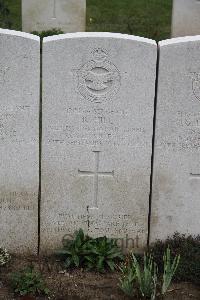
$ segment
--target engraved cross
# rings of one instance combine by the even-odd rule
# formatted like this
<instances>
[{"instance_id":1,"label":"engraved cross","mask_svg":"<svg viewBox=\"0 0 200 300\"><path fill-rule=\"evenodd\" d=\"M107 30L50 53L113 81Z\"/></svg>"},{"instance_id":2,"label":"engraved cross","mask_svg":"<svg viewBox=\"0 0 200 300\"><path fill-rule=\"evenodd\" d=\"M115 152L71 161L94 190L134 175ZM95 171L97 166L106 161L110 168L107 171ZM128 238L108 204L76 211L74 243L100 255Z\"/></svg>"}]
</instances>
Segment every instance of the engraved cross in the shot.
<instances>
[{"instance_id":1,"label":"engraved cross","mask_svg":"<svg viewBox=\"0 0 200 300\"><path fill-rule=\"evenodd\" d=\"M94 176L94 184L93 182L94 188L94 198L93 209L98 208L98 200L99 184L98 179L99 181L99 176L114 176L114 171L110 172L100 172L99 169L99 161L100 151L93 151L93 152L95 156L95 168L94 172L92 171L84 171L78 170L79 175L82 176Z\"/></svg>"},{"instance_id":2,"label":"engraved cross","mask_svg":"<svg viewBox=\"0 0 200 300\"><path fill-rule=\"evenodd\" d=\"M190 173L191 178L195 178L200 179L200 174L196 173Z\"/></svg>"},{"instance_id":3,"label":"engraved cross","mask_svg":"<svg viewBox=\"0 0 200 300\"><path fill-rule=\"evenodd\" d=\"M56 19L56 0L53 0L53 10L52 19Z\"/></svg>"}]
</instances>

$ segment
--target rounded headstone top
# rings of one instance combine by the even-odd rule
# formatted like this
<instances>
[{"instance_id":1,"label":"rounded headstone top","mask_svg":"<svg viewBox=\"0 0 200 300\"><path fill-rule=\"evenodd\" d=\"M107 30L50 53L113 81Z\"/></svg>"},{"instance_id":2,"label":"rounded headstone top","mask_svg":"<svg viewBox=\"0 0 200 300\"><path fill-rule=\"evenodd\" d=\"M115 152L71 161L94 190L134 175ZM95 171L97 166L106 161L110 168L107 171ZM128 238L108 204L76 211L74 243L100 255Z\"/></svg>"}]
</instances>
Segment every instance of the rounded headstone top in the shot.
<instances>
[{"instance_id":1,"label":"rounded headstone top","mask_svg":"<svg viewBox=\"0 0 200 300\"><path fill-rule=\"evenodd\" d=\"M59 40L69 39L82 38L114 38L118 39L131 40L144 43L151 44L157 46L156 41L147 38L141 37L125 34L118 33L100 32L78 32L76 33L70 33L51 36L44 38L43 42L49 42Z\"/></svg>"},{"instance_id":2,"label":"rounded headstone top","mask_svg":"<svg viewBox=\"0 0 200 300\"><path fill-rule=\"evenodd\" d=\"M180 37L169 39L164 40L159 42L159 46L163 47L164 46L172 45L173 44L177 44L191 42L200 41L200 35L196 35L194 36L190 36Z\"/></svg>"},{"instance_id":3,"label":"rounded headstone top","mask_svg":"<svg viewBox=\"0 0 200 300\"><path fill-rule=\"evenodd\" d=\"M32 34L19 31L12 30L6 29L0 29L0 34L4 35L8 35L13 36L25 38L35 40L39 42L40 42L40 38L37 36Z\"/></svg>"}]
</instances>

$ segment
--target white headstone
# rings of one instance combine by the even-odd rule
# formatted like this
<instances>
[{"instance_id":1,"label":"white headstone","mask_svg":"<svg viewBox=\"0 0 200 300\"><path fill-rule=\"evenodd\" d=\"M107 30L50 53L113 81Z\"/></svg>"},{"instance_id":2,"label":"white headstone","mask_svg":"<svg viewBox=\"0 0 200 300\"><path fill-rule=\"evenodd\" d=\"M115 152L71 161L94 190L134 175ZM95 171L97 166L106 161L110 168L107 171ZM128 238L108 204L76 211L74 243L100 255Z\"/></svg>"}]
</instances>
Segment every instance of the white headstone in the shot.
<instances>
[{"instance_id":1,"label":"white headstone","mask_svg":"<svg viewBox=\"0 0 200 300\"><path fill-rule=\"evenodd\" d=\"M61 246L62 237L67 234L73 234L75 230L81 228L91 236L104 236L122 238L124 243L141 248L146 245L148 226L149 190L151 166L152 134L152 121L153 117L157 48L156 43L151 40L127 35L103 33L85 33L80 34L69 34L44 39L43 66L43 125L42 180L41 227L41 252L50 251Z\"/></svg>"},{"instance_id":2,"label":"white headstone","mask_svg":"<svg viewBox=\"0 0 200 300\"><path fill-rule=\"evenodd\" d=\"M200 210L200 141L199 137L200 131L200 57L199 53L200 47L200 36L195 37L179 38L160 42L160 56L158 86L157 115L156 121L154 166L152 207L151 224L151 241L153 242L157 239L164 239L172 235L176 232L183 234L199 234L200 222L199 214Z\"/></svg>"},{"instance_id":3,"label":"white headstone","mask_svg":"<svg viewBox=\"0 0 200 300\"><path fill-rule=\"evenodd\" d=\"M22 0L22 28L24 32L40 31L38 32L49 30L53 28L57 28L61 29L64 33L71 32L78 32L85 31L86 21L86 0Z\"/></svg>"},{"instance_id":4,"label":"white headstone","mask_svg":"<svg viewBox=\"0 0 200 300\"><path fill-rule=\"evenodd\" d=\"M29 34L6 30L0 30L0 135L0 226L1 230L0 237L0 245L8 249L12 252L18 253L36 254L38 245L38 208L39 166L39 97L40 75L40 47L39 38Z\"/></svg>"},{"instance_id":5,"label":"white headstone","mask_svg":"<svg viewBox=\"0 0 200 300\"><path fill-rule=\"evenodd\" d=\"M196 35L200 34L200 0L173 0L173 4L172 23L172 37L178 37L183 36Z\"/></svg>"}]
</instances>

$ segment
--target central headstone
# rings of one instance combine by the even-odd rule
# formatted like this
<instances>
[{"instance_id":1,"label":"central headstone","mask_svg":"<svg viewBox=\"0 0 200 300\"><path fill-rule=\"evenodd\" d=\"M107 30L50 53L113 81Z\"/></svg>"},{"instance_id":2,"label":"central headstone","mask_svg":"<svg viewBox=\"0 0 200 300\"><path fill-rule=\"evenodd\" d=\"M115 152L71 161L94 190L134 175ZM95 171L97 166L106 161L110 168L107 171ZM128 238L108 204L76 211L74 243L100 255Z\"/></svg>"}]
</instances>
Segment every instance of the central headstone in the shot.
<instances>
[{"instance_id":1,"label":"central headstone","mask_svg":"<svg viewBox=\"0 0 200 300\"><path fill-rule=\"evenodd\" d=\"M57 28L61 29L64 33L71 32L76 32L85 31L86 21L86 0L22 0L22 28L24 32L40 31L38 32L54 29L52 28Z\"/></svg>"},{"instance_id":2,"label":"central headstone","mask_svg":"<svg viewBox=\"0 0 200 300\"><path fill-rule=\"evenodd\" d=\"M41 252L50 252L59 247L64 236L73 234L75 230L81 228L91 236L105 236L123 239L123 245L138 248L146 247L148 226L149 192L151 163L155 81L157 49L156 43L151 40L126 35L102 33L89 33L85 34L70 34L59 37L51 37L44 39L43 66L43 135L42 158L42 191L41 214Z\"/></svg>"}]
</instances>

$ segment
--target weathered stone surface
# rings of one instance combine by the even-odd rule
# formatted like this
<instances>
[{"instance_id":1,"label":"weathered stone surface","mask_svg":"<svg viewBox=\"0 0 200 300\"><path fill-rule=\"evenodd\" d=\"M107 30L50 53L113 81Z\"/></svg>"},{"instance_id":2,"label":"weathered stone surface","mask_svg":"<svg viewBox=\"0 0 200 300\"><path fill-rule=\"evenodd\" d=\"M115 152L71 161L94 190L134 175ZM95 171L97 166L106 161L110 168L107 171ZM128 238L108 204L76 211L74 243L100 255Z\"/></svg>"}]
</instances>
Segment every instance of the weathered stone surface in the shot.
<instances>
[{"instance_id":1,"label":"weathered stone surface","mask_svg":"<svg viewBox=\"0 0 200 300\"><path fill-rule=\"evenodd\" d=\"M200 0L173 0L173 4L172 23L172 37L178 37L183 36L196 35L200 34Z\"/></svg>"},{"instance_id":2,"label":"weathered stone surface","mask_svg":"<svg viewBox=\"0 0 200 300\"><path fill-rule=\"evenodd\" d=\"M37 253L38 229L38 193L39 159L39 95L40 73L40 53L39 38L29 34L6 30L0 30L0 134L0 229L0 245L16 253Z\"/></svg>"},{"instance_id":3,"label":"weathered stone surface","mask_svg":"<svg viewBox=\"0 0 200 300\"><path fill-rule=\"evenodd\" d=\"M158 84L158 97L155 142L155 152L154 165L153 188L151 226L151 241L158 239L163 239L177 231L186 234L199 234L200 222L199 214L200 210L200 141L199 137L200 133L200 57L199 53L200 45L200 36L196 37L179 38L160 42L160 60Z\"/></svg>"},{"instance_id":4,"label":"weathered stone surface","mask_svg":"<svg viewBox=\"0 0 200 300\"><path fill-rule=\"evenodd\" d=\"M86 233L93 236L104 236L122 238L124 243L141 248L146 245L148 225L149 190L151 164L152 136L157 47L154 41L127 35L103 33L83 33L81 34L70 34L44 39L43 66L43 125L42 170L41 232L41 252L50 252L54 249L60 247L63 236L67 234L73 234L76 229L83 228Z\"/></svg>"},{"instance_id":5,"label":"weathered stone surface","mask_svg":"<svg viewBox=\"0 0 200 300\"><path fill-rule=\"evenodd\" d=\"M61 29L64 33L71 32L76 32L85 31L86 21L86 0L22 0L22 27L23 31L27 32L48 30L53 28L57 28Z\"/></svg>"}]
</instances>

